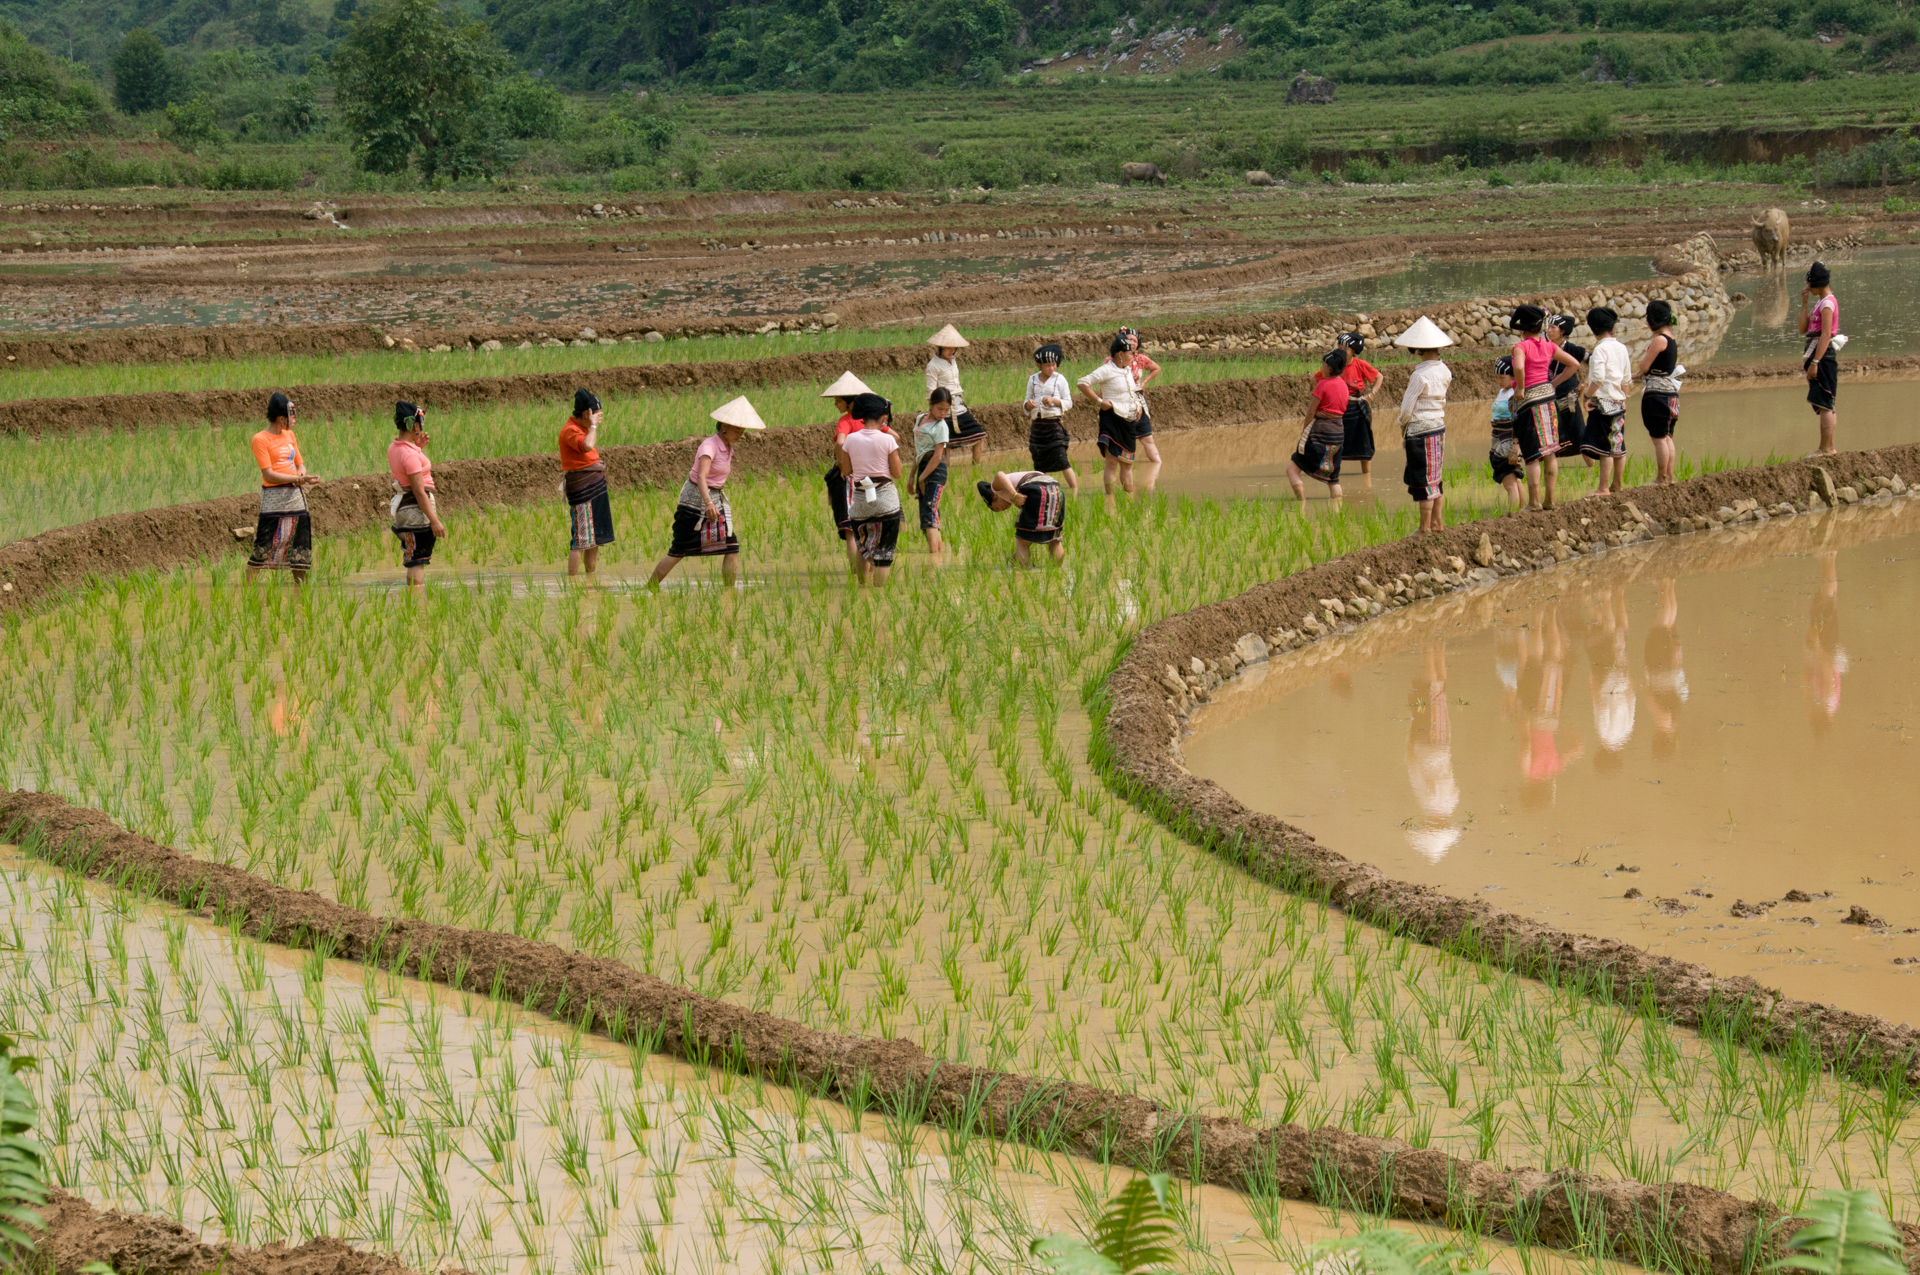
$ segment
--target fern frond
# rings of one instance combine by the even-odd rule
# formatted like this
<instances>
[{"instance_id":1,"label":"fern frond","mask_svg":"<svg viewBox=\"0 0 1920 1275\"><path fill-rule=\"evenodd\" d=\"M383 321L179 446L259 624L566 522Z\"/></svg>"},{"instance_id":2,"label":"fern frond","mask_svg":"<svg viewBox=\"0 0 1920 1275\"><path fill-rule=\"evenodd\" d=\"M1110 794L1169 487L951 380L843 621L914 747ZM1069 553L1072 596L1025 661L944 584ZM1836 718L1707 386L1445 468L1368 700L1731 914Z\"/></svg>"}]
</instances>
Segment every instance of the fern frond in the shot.
<instances>
[{"instance_id":1,"label":"fern frond","mask_svg":"<svg viewBox=\"0 0 1920 1275\"><path fill-rule=\"evenodd\" d=\"M1447 1243L1423 1241L1406 1232L1381 1228L1317 1244L1310 1250L1316 1259L1331 1256L1343 1257L1369 1275L1488 1275L1484 1268L1463 1268L1457 1249Z\"/></svg>"},{"instance_id":2,"label":"fern frond","mask_svg":"<svg viewBox=\"0 0 1920 1275\"><path fill-rule=\"evenodd\" d=\"M1767 1268L1769 1272L1799 1271L1815 1275L1907 1275L1899 1233L1887 1217L1880 1200L1871 1190L1827 1190L1819 1193L1798 1213L1811 1223L1793 1235L1786 1254Z\"/></svg>"},{"instance_id":3,"label":"fern frond","mask_svg":"<svg viewBox=\"0 0 1920 1275\"><path fill-rule=\"evenodd\" d=\"M1166 1197L1169 1181L1168 1175L1156 1174L1131 1181L1115 1195L1095 1225L1091 1247L1115 1263L1122 1275L1128 1275L1173 1263L1177 1256L1168 1242L1175 1238L1176 1230L1167 1214Z\"/></svg>"}]
</instances>

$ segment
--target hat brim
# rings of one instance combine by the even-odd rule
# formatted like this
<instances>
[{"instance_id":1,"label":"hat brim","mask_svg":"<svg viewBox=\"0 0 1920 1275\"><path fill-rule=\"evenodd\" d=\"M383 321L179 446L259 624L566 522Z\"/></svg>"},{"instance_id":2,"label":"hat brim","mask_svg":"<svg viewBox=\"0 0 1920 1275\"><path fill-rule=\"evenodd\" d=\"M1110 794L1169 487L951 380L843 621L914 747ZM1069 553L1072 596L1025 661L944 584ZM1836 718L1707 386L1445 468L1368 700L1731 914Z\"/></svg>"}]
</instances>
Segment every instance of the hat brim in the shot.
<instances>
[{"instance_id":1,"label":"hat brim","mask_svg":"<svg viewBox=\"0 0 1920 1275\"><path fill-rule=\"evenodd\" d=\"M971 344L950 323L927 339L927 344L937 348L968 348Z\"/></svg>"},{"instance_id":2,"label":"hat brim","mask_svg":"<svg viewBox=\"0 0 1920 1275\"><path fill-rule=\"evenodd\" d=\"M1393 344L1398 347L1410 349L1438 349L1454 345L1455 341L1426 316L1421 316L1416 322L1394 339Z\"/></svg>"},{"instance_id":3,"label":"hat brim","mask_svg":"<svg viewBox=\"0 0 1920 1275\"><path fill-rule=\"evenodd\" d=\"M739 396L710 413L711 419L718 423L748 430L763 430L767 428L746 396Z\"/></svg>"},{"instance_id":4,"label":"hat brim","mask_svg":"<svg viewBox=\"0 0 1920 1275\"><path fill-rule=\"evenodd\" d=\"M849 370L819 394L823 398L855 397L859 394L872 392L869 387Z\"/></svg>"}]
</instances>

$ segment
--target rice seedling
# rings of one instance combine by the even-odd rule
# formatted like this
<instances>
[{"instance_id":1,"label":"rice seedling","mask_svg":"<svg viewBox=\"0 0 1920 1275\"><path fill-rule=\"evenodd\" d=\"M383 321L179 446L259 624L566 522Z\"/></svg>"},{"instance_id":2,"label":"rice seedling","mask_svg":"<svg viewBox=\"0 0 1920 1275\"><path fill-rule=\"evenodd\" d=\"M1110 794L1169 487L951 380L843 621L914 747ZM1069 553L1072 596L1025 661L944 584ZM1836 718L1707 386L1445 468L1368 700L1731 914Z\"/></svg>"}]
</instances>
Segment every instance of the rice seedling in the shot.
<instances>
[{"instance_id":1,"label":"rice seedling","mask_svg":"<svg viewBox=\"0 0 1920 1275\"><path fill-rule=\"evenodd\" d=\"M1342 1124L1463 1154L1552 1168L1659 1164L1668 1178L1785 1196L1841 1184L1832 1164L1910 1209L1915 1178L1913 1103L1815 1071L1804 1056L1748 1053L1738 1024L1689 1033L1581 981L1521 981L1489 954L1444 954L1347 920L1196 850L1110 792L1088 765L1089 720L1075 702L1135 626L1408 529L1406 514L1378 508L1314 517L1271 504L1164 499L1074 505L1066 567L1020 577L1003 571L1004 530L963 504L948 517L958 564L937 571L911 553L884 594L845 590L813 474L738 480L736 502L751 561L746 588L715 596L696 571L685 590L650 596L616 587L555 597L541 581L562 548L554 509L465 512L439 571L487 568L406 599L374 586L393 550L384 531L328 541L307 591L238 589L235 565L114 581L0 629L0 782L60 791L146 831L167 814L191 853L406 915L487 924L613 956L668 979L833 1031L900 1035L953 1060L1096 1084L1207 1113ZM355 1125L385 1138L409 1119L387 1054L375 1075L349 1043L330 1064L360 1104ZM474 1161L571 1180L500 1128L489 1097L459 1132ZM578 1104L595 1090L584 1072L567 1085L561 1044L528 1044L524 1082ZM664 518L663 497L645 492L615 499L620 526L648 547L608 553L645 561ZM395 997L371 976L348 1000L377 1034ZM699 1227L703 1212L671 1193L637 1187L624 1197ZM747 1144L703 1113L689 1156ZM618 1132L659 1164L673 1140L623 1117ZM412 652L406 711L393 700L397 650ZM54 992L29 980L22 1003ZM481 922L475 892L498 907Z\"/></svg>"}]
</instances>

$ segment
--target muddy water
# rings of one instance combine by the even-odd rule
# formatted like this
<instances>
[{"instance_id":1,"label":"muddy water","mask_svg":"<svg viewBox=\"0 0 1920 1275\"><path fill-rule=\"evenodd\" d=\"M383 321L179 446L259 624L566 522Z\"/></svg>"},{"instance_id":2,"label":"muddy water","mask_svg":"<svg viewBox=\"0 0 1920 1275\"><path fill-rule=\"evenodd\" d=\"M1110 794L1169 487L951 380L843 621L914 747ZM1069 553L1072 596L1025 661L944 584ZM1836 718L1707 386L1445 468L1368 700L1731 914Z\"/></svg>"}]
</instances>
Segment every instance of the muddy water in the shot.
<instances>
[{"instance_id":1,"label":"muddy water","mask_svg":"<svg viewBox=\"0 0 1920 1275\"><path fill-rule=\"evenodd\" d=\"M623 1048L491 1001L346 962L327 961L234 937L200 919L62 876L0 845L0 912L16 940L0 1000L14 1016L37 1009L56 1025L35 1044L41 1067L28 1075L43 1114L40 1131L58 1182L100 1205L170 1216L216 1240L256 1243L329 1234L398 1254L422 1270L454 1262L473 1269L536 1272L738 1268L997 1271L1017 1266L1030 1236L1080 1227L1088 1209L1132 1176L1082 1159L930 1129ZM1206 1188L1175 1191L1187 1267L1278 1274L1300 1268L1306 1246L1358 1230L1360 1221L1310 1205ZM1570 1259L1490 1244L1479 1256L1504 1272L1572 1271ZM1395 1225L1426 1240L1451 1238L1435 1228Z\"/></svg>"},{"instance_id":2,"label":"muddy water","mask_svg":"<svg viewBox=\"0 0 1920 1275\"><path fill-rule=\"evenodd\" d=\"M1841 356L1843 371L1847 357L1920 353L1920 247L1854 250L1823 258L1832 270L1834 290L1840 304L1841 329L1850 339ZM1736 312L1715 356L1725 362L1771 359L1798 361L1804 348L1797 324L1801 289L1808 256L1799 254L1785 271L1725 277L1726 288L1747 293L1754 303Z\"/></svg>"},{"instance_id":3,"label":"muddy water","mask_svg":"<svg viewBox=\"0 0 1920 1275\"><path fill-rule=\"evenodd\" d=\"M1259 307L1321 305L1337 313L1367 312L1450 303L1482 297L1515 295L1644 280L1653 274L1649 255L1632 255L1554 259L1459 261L1431 261L1415 255L1404 269L1357 278L1337 279L1262 300Z\"/></svg>"},{"instance_id":4,"label":"muddy water","mask_svg":"<svg viewBox=\"0 0 1920 1275\"><path fill-rule=\"evenodd\" d=\"M1745 464L1802 455L1818 442L1802 385L1791 380L1684 392L1678 440L1683 458L1723 458ZM1154 478L1156 489L1173 495L1292 498L1284 474L1299 433L1297 420L1167 434L1158 440L1165 465ZM1849 450L1876 448L1920 439L1920 381L1856 382L1843 383L1840 405L1840 446ZM1398 438L1396 405L1382 405L1376 416L1375 435L1379 447L1371 484L1347 461L1343 488L1350 503L1405 504L1409 499L1400 479L1404 463ZM1475 479L1488 483L1489 404L1455 403L1448 408L1447 464L1473 466ZM1648 438L1640 427L1637 403L1629 403L1629 458L1650 459ZM1583 462L1563 461L1563 479L1579 492L1592 486ZM1081 473L1097 475L1099 461L1090 451ZM1309 494L1321 504L1323 493L1317 488Z\"/></svg>"},{"instance_id":5,"label":"muddy water","mask_svg":"<svg viewBox=\"0 0 1920 1275\"><path fill-rule=\"evenodd\" d=\"M1255 808L1293 821L1336 850L1398 876L1481 898L1573 931L1616 937L1729 974L1751 974L1794 995L1909 1021L1920 992L1920 948L1920 864L1913 863L1906 796L1920 758L1920 650L1911 636L1920 622L1920 503L1903 502L1646 545L1399 612L1340 641L1276 662L1201 712L1184 749L1188 765ZM1855 907L1887 922L1883 928L1845 922Z\"/></svg>"}]
</instances>

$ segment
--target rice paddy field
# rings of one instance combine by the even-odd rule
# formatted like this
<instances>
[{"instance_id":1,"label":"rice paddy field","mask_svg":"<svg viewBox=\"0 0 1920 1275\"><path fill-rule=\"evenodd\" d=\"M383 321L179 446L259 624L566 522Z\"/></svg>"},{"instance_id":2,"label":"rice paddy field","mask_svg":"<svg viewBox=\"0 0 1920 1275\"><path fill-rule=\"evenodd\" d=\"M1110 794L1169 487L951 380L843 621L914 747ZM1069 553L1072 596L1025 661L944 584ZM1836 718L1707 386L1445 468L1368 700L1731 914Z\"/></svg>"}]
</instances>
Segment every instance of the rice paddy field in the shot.
<instances>
[{"instance_id":1,"label":"rice paddy field","mask_svg":"<svg viewBox=\"0 0 1920 1275\"><path fill-rule=\"evenodd\" d=\"M1129 632L1150 621L1412 528L1411 511L1302 512L1251 501L1075 501L1065 567L1017 574L1006 565L1010 529L973 502L949 506L950 565L910 551L884 592L847 586L812 473L735 479L746 584L727 592L696 562L660 595L629 588L666 534L662 493L620 495L607 588L558 589L562 521L554 509L447 510L452 531L425 594L400 591L385 530L324 540L308 588L244 587L238 562L111 580L0 630L0 782L63 793L169 845L364 909L532 936L622 961L698 991L831 1031L909 1039L941 1057L1149 1096L1184 1110L1381 1134L1496 1162L1707 1185L1793 1205L1825 1186L1872 1188L1896 1217L1915 1217L1916 1096L1895 1076L1867 1085L1824 1073L1814 1050L1753 1054L1736 1021L1694 1033L1589 985L1547 986L1362 925L1203 853L1113 793L1090 761L1089 698ZM67 885L68 915L46 915L46 892L15 887L15 948L37 968L9 979L12 1022L49 1060L35 1083L68 1136L54 1139L61 1174L98 1202L170 1212L216 1236L330 1232L412 1254L460 1252L479 1269L652 1269L688 1243L694 1269L764 1269L808 1251L808 1228L740 1219L789 1217L832 1139L693 1078L669 1082L466 1009L380 1011L378 983L344 990L317 968L262 977L257 947L156 940L129 965L124 902L111 922ZM898 1168L880 1137L877 1186L837 1170L836 1225L866 1234L882 1270L952 1269L934 1233L993 1233L968 1259L1001 1270L1031 1230L968 1151L938 1168ZM787 1150L791 1182L745 1187L706 1162L726 1136ZM488 1120L539 1125L556 1166L486 1152ZM193 1142L163 1114L218 1091L228 1125ZM655 1165L676 1149L694 1184L673 1223ZM1228 1241L1195 1232L1190 1269L1237 1269ZM119 1139L75 1113L136 1110L152 1124ZM297 1166L247 1162L292 1135L319 1149ZM455 1215L439 1182L457 1177L495 1193ZM389 1139L377 1190L356 1129ZM594 1167L626 1157L640 1176L616 1188ZM355 1072L350 1103L325 1086L327 1065ZM1494 492L1469 486L1454 514L1486 512ZM157 1104L127 1102L134 1081L180 1095ZM300 1079L255 1081L269 1052ZM230 1078L213 1088L180 1077L183 1066Z\"/></svg>"}]
</instances>

